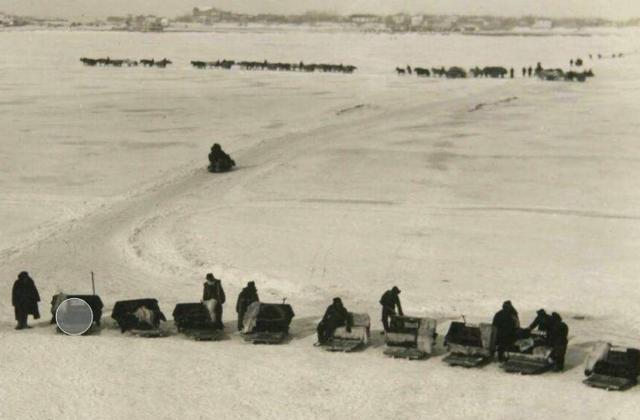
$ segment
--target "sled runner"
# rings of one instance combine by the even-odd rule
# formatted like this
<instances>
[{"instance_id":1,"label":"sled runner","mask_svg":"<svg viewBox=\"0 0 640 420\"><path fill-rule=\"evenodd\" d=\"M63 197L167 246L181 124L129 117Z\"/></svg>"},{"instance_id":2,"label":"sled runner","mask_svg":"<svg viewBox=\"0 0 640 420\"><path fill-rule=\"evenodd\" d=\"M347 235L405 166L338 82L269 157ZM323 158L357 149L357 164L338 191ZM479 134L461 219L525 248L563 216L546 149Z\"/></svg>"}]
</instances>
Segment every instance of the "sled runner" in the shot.
<instances>
[{"instance_id":1,"label":"sled runner","mask_svg":"<svg viewBox=\"0 0 640 420\"><path fill-rule=\"evenodd\" d=\"M253 302L247 309L243 319L244 327L242 331L245 341L255 344L282 344L288 336L291 320L295 316L291 306L287 304L273 304L258 302Z\"/></svg>"},{"instance_id":2,"label":"sled runner","mask_svg":"<svg viewBox=\"0 0 640 420\"><path fill-rule=\"evenodd\" d=\"M56 324L56 312L61 303L68 299L80 299L87 303L91 309L93 317L93 326L86 332L83 335L89 334L95 330L95 328L100 326L103 307L103 303L98 295L83 295L59 293L52 297L51 305L51 311L52 315L51 324Z\"/></svg>"},{"instance_id":3,"label":"sled runner","mask_svg":"<svg viewBox=\"0 0 640 420\"><path fill-rule=\"evenodd\" d=\"M175 306L173 313L174 321L178 331L188 337L198 341L217 341L222 339L224 335L223 330L216 323L215 316L205 303L182 303ZM211 309L215 305L215 301L212 301Z\"/></svg>"},{"instance_id":4,"label":"sled runner","mask_svg":"<svg viewBox=\"0 0 640 420\"><path fill-rule=\"evenodd\" d=\"M328 351L335 352L353 352L365 348L368 344L370 333L370 318L368 314L364 313L350 313L352 320L352 325L350 333L347 331L346 327L338 327L331 338L324 344L321 347Z\"/></svg>"},{"instance_id":5,"label":"sled runner","mask_svg":"<svg viewBox=\"0 0 640 420\"><path fill-rule=\"evenodd\" d=\"M591 387L609 390L622 391L631 388L637 384L637 380L640 370L640 350L633 348L615 347L608 343L599 343L588 357L585 363L585 374L588 378L582 382Z\"/></svg>"},{"instance_id":6,"label":"sled runner","mask_svg":"<svg viewBox=\"0 0 640 420\"><path fill-rule=\"evenodd\" d=\"M119 301L115 303L111 316L118 324L122 333L128 331L135 335L143 337L163 337L169 334L160 328L160 321L166 321L166 318L160 309L156 299L137 299L135 300Z\"/></svg>"},{"instance_id":7,"label":"sled runner","mask_svg":"<svg viewBox=\"0 0 640 420\"><path fill-rule=\"evenodd\" d=\"M463 322L452 322L445 338L445 347L446 345L450 353L442 360L452 366L460 366L469 368L481 366L490 362L493 356L495 349L495 328L490 324L483 323L477 324L467 324Z\"/></svg>"},{"instance_id":8,"label":"sled runner","mask_svg":"<svg viewBox=\"0 0 640 420\"><path fill-rule=\"evenodd\" d=\"M395 316L391 318L389 329L385 336L385 340L386 348L383 354L395 358L402 358L411 360L415 360L427 358L432 352L435 343L436 331L436 320L428 318L420 318L400 316Z\"/></svg>"}]
</instances>

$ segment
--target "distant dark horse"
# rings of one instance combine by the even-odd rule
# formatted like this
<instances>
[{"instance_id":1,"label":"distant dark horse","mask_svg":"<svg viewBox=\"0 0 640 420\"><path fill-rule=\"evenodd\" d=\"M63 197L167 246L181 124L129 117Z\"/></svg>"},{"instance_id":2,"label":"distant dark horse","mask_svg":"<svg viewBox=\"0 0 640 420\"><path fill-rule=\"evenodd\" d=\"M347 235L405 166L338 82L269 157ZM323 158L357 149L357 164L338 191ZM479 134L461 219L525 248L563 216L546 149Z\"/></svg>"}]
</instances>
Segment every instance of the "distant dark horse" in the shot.
<instances>
[{"instance_id":1,"label":"distant dark horse","mask_svg":"<svg viewBox=\"0 0 640 420\"><path fill-rule=\"evenodd\" d=\"M405 69L397 67L396 66L396 71L398 75L405 75L406 73Z\"/></svg>"},{"instance_id":2,"label":"distant dark horse","mask_svg":"<svg viewBox=\"0 0 640 420\"><path fill-rule=\"evenodd\" d=\"M415 67L414 70L417 76L420 77L428 77L430 76L430 72L428 69L419 67Z\"/></svg>"},{"instance_id":3,"label":"distant dark horse","mask_svg":"<svg viewBox=\"0 0 640 420\"><path fill-rule=\"evenodd\" d=\"M155 66L161 68L165 68L168 64L172 64L173 63L169 60L165 58L162 59L164 60L157 61L155 62Z\"/></svg>"}]
</instances>

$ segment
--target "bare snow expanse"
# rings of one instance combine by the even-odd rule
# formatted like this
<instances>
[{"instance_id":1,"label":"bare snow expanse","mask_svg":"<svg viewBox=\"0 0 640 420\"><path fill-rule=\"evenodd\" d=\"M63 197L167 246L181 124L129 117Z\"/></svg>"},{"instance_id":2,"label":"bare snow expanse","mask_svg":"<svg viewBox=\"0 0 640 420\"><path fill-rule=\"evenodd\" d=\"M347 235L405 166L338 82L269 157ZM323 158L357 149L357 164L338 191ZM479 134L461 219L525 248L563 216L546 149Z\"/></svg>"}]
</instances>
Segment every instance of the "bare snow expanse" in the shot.
<instances>
[{"instance_id":1,"label":"bare snow expanse","mask_svg":"<svg viewBox=\"0 0 640 420\"><path fill-rule=\"evenodd\" d=\"M596 340L640 346L638 286L640 231L640 153L636 147L640 124L640 56L589 61L586 54L636 51L637 32L591 37L493 37L287 33L159 34L24 32L0 36L0 216L0 275L6 282L0 293L0 418L140 419L235 418L633 419L640 408L639 389L616 395L582 385L582 359ZM512 299L525 324L540 306L563 314L571 330L566 373L531 377L510 376L493 364L477 371L449 368L440 361L443 349L426 362L406 362L383 357L377 300L391 285L399 285L407 314L437 317L441 336L452 319L489 320L504 299ZM198 343L179 336L153 340L122 336L108 318L115 300L154 296L169 317L176 302L198 301L207 271L221 277L229 298L224 310L228 332L235 332L234 298L247 281L256 280L263 301L287 300L295 310L292 342L281 346L248 346L234 333L222 343ZM394 66L504 65L519 70L524 65L564 66L580 55L597 75L585 84L545 83L531 79L450 81L395 76ZM368 311L374 320L373 345L361 354L328 354L314 348L315 325L333 296L341 296L349 310ZM77 338L58 335L48 323L49 299L56 291L90 292L89 271L96 271L98 292L105 303L104 329L97 335ZM192 70L188 60L217 58L346 63L360 67L355 75ZM19 270L29 270L40 289L42 318L31 331L15 332L9 289ZM80 56L108 56L115 58L170 58L176 64L166 69L85 68L78 61ZM233 173L213 175L206 172L206 155L212 142L220 141L240 165Z\"/></svg>"}]
</instances>

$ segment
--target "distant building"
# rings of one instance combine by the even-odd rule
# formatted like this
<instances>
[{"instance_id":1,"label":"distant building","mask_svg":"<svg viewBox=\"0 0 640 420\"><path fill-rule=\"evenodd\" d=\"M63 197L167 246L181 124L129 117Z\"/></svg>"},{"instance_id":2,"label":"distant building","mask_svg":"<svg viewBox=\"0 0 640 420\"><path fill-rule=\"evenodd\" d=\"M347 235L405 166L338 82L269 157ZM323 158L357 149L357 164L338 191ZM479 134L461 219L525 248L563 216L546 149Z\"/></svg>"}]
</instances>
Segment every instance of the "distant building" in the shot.
<instances>
[{"instance_id":1,"label":"distant building","mask_svg":"<svg viewBox=\"0 0 640 420\"><path fill-rule=\"evenodd\" d=\"M353 14L348 17L348 21L360 25L379 23L382 21L382 18L379 16L371 14Z\"/></svg>"},{"instance_id":2,"label":"distant building","mask_svg":"<svg viewBox=\"0 0 640 420\"><path fill-rule=\"evenodd\" d=\"M413 28L421 27L423 24L425 20L424 16L422 15L415 15L411 16L411 23L410 23Z\"/></svg>"},{"instance_id":3,"label":"distant building","mask_svg":"<svg viewBox=\"0 0 640 420\"><path fill-rule=\"evenodd\" d=\"M533 29L540 30L549 30L553 28L553 23L551 20L545 19L537 19L532 26Z\"/></svg>"}]
</instances>

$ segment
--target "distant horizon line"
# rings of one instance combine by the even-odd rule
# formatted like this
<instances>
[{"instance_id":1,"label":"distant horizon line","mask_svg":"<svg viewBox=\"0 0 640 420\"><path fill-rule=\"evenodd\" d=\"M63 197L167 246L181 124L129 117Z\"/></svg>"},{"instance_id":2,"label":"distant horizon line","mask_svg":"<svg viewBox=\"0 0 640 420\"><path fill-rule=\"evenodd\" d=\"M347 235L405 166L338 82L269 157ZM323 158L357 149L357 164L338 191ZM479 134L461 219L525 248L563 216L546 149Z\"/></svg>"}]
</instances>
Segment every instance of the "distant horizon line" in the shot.
<instances>
[{"instance_id":1,"label":"distant horizon line","mask_svg":"<svg viewBox=\"0 0 640 420\"><path fill-rule=\"evenodd\" d=\"M317 9L312 9L299 13L251 12L238 12L213 6L193 6L190 10L173 16L165 16L154 13L127 13L122 15L114 14L105 14L104 18L110 17L133 16L147 16L166 17L170 19L183 16L187 13L191 12L195 9L204 10L216 10L221 12L230 13L237 15L256 16L260 15L277 16L302 16L314 14L321 14L339 17L347 17L359 15L367 15L381 17L385 17L398 15L417 16L460 17L495 18L504 19L510 19L531 18L555 21L568 20L600 20L613 23L621 23L640 19L640 16L635 16L622 19L615 19L599 16L592 15L586 16L551 16L530 14L512 15L489 14L441 13L417 12L413 13L405 11L401 11L390 13L381 13L360 11L351 13L343 13L329 10ZM21 17L27 17L37 19L71 19L81 17L99 19L102 15L89 15L85 14L64 16L58 16L30 14L14 14L5 12L0 9L0 14Z\"/></svg>"}]
</instances>

